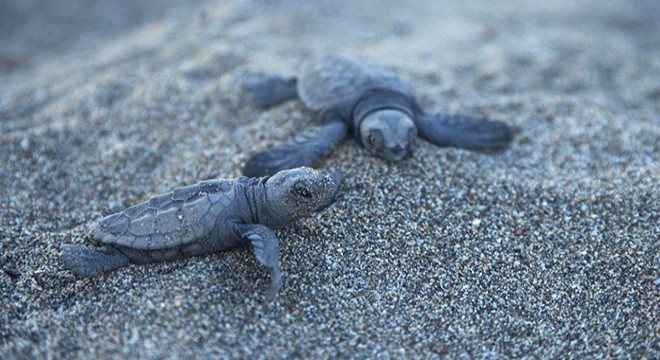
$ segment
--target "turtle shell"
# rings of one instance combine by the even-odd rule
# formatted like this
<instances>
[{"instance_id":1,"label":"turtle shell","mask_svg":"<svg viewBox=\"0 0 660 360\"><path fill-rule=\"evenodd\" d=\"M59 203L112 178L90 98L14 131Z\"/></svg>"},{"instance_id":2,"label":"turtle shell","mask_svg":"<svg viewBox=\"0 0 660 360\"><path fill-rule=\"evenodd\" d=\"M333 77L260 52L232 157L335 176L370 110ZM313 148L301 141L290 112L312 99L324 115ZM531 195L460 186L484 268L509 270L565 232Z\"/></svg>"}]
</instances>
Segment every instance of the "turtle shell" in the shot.
<instances>
[{"instance_id":1,"label":"turtle shell","mask_svg":"<svg viewBox=\"0 0 660 360\"><path fill-rule=\"evenodd\" d=\"M194 185L178 188L168 193L157 196L143 203L131 207L123 211L101 219L93 233L93 237L102 243L122 246L140 250L160 250L174 248L206 239L212 234L220 214L230 206L235 198L233 180L209 180Z\"/></svg>"},{"instance_id":2,"label":"turtle shell","mask_svg":"<svg viewBox=\"0 0 660 360\"><path fill-rule=\"evenodd\" d=\"M306 106L314 110L320 110L342 102L356 100L364 91L374 88L387 88L406 93L410 92L407 87L395 73L379 66L361 62L342 55L330 55L307 62L303 65L298 78L298 94Z\"/></svg>"}]
</instances>

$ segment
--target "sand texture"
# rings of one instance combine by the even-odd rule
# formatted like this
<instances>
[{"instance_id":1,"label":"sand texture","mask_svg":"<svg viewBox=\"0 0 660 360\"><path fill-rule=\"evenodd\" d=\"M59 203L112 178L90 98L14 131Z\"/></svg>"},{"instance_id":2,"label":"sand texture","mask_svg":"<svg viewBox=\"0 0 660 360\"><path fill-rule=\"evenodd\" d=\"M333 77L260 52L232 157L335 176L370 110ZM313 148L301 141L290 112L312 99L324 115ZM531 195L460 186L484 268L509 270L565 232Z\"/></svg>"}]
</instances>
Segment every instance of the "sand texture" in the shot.
<instances>
[{"instance_id":1,"label":"sand texture","mask_svg":"<svg viewBox=\"0 0 660 360\"><path fill-rule=\"evenodd\" d=\"M0 271L0 359L47 358L131 358L154 359L229 358L660 358L660 18L658 1L485 1L240 1L185 2L154 0L138 6L132 1L33 1L0 3L0 257L6 272ZM270 278L247 248L168 263L129 267L91 279L76 279L60 262L59 243L87 243L83 236L101 216L177 187L207 179L236 177L250 153L275 145L313 122L314 115L295 100L263 111L247 101L241 88L247 79L267 73L292 75L309 56L340 52L394 68L429 111L461 112L505 121L516 127L517 135L509 150L492 155L435 146L419 139L412 159L392 164L371 156L354 139L347 139L317 166L339 168L344 174L341 198L328 210L279 231L284 285L275 304L262 302Z\"/></svg>"}]
</instances>

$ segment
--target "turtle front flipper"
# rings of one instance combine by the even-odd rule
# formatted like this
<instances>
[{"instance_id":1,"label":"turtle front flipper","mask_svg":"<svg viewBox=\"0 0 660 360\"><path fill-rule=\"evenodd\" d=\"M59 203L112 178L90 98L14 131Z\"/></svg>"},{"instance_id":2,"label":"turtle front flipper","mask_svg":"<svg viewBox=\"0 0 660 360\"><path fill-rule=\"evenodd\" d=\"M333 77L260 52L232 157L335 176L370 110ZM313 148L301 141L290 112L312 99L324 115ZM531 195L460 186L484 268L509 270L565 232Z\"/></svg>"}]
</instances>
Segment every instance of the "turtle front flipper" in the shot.
<instances>
[{"instance_id":1,"label":"turtle front flipper","mask_svg":"<svg viewBox=\"0 0 660 360\"><path fill-rule=\"evenodd\" d=\"M259 262L270 270L271 278L271 284L266 296L266 300L270 302L275 298L278 291L281 286L281 276L279 258L279 245L275 233L269 228L260 224L242 224L238 225L240 236L251 242L253 252Z\"/></svg>"},{"instance_id":2,"label":"turtle front flipper","mask_svg":"<svg viewBox=\"0 0 660 360\"><path fill-rule=\"evenodd\" d=\"M255 154L248 160L243 169L243 174L250 177L256 177L272 175L279 171L304 166L311 166L315 161L328 154L346 135L348 131L347 125L341 121L333 121L321 126L315 127L291 138L284 143L275 147Z\"/></svg>"},{"instance_id":3,"label":"turtle front flipper","mask_svg":"<svg viewBox=\"0 0 660 360\"><path fill-rule=\"evenodd\" d=\"M255 104L261 107L269 107L297 97L297 82L296 78L285 78L277 76L269 76L250 81L245 87L248 95Z\"/></svg>"},{"instance_id":4,"label":"turtle front flipper","mask_svg":"<svg viewBox=\"0 0 660 360\"><path fill-rule=\"evenodd\" d=\"M417 127L419 136L439 146L449 146L479 151L488 152L502 150L510 143L513 137L513 132L510 126L502 122L456 114L451 114L440 113L431 115L423 114L415 117L415 123Z\"/></svg>"}]
</instances>

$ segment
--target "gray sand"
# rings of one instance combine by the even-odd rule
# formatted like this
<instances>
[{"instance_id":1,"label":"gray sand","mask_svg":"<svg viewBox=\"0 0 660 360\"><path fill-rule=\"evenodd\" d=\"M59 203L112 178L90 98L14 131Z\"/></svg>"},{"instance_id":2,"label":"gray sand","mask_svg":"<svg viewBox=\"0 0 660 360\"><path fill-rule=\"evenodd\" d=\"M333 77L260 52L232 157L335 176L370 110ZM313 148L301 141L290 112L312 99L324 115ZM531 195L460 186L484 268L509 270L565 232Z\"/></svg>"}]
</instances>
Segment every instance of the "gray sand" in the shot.
<instances>
[{"instance_id":1,"label":"gray sand","mask_svg":"<svg viewBox=\"0 0 660 360\"><path fill-rule=\"evenodd\" d=\"M656 1L556 1L542 6L523 1L419 2L402 8L393 0L352 6L353 1L311 2L305 0L196 2L183 8L174 1L152 1L141 7L124 0L95 2L60 0L0 4L0 131L0 257L22 275L15 279L0 271L0 358L97 358L320 357L428 358L443 357L656 358L660 356L660 125L660 15ZM439 147L419 141L414 158L394 165L370 156L352 140L344 141L320 167L339 167L345 174L342 198L328 210L280 232L284 285L276 303L267 306L261 301L270 279L247 249L169 263L133 266L93 279L76 280L59 262L59 243L78 242L103 211L128 206L174 187L216 177L235 177L251 152L274 145L308 124L313 115L295 101L263 112L242 99L241 86L247 78L263 73L292 74L307 56L339 51L396 68L430 111L458 111L508 121L520 131L510 149L495 156Z\"/></svg>"}]
</instances>

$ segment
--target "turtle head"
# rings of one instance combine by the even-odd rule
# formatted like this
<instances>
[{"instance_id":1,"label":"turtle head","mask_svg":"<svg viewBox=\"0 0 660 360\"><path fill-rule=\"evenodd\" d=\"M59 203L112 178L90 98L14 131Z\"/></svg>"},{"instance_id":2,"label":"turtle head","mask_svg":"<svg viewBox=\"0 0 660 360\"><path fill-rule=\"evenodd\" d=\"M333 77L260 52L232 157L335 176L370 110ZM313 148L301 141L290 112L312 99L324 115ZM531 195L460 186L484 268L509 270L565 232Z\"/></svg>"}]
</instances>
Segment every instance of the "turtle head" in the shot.
<instances>
[{"instance_id":1,"label":"turtle head","mask_svg":"<svg viewBox=\"0 0 660 360\"><path fill-rule=\"evenodd\" d=\"M412 144L417 133L416 127L409 115L402 111L391 109L385 109L372 112L364 118L360 125L360 134L363 145L371 152L382 158L393 161L398 161L412 152Z\"/></svg>"},{"instance_id":2,"label":"turtle head","mask_svg":"<svg viewBox=\"0 0 660 360\"><path fill-rule=\"evenodd\" d=\"M299 219L308 216L317 209L330 202L334 197L337 191L339 184L339 178L330 174L324 174L311 168L306 167L294 168L296 169L284 170L279 172L269 178L266 183L267 196L270 208L277 223L284 223Z\"/></svg>"}]
</instances>

